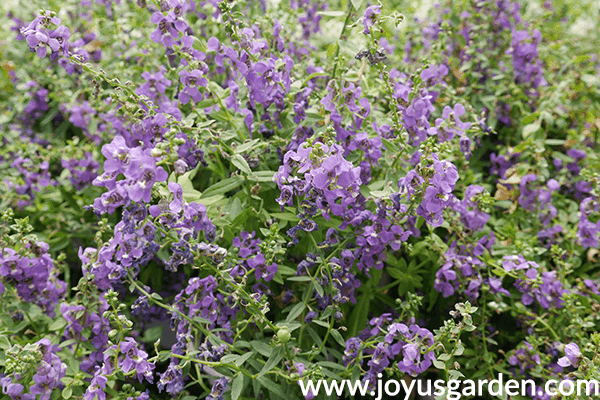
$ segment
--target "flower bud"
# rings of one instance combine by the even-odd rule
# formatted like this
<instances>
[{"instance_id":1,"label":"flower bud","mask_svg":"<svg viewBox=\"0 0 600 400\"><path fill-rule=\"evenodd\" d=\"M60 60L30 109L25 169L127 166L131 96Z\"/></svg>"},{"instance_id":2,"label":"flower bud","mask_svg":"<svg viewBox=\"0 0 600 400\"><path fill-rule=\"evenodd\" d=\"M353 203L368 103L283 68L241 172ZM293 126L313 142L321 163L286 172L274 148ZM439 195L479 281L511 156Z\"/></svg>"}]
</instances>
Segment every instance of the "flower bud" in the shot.
<instances>
[{"instance_id":1,"label":"flower bud","mask_svg":"<svg viewBox=\"0 0 600 400\"><path fill-rule=\"evenodd\" d=\"M291 339L291 335L290 331L286 328L281 328L277 333L278 340L282 343L286 343Z\"/></svg>"}]
</instances>

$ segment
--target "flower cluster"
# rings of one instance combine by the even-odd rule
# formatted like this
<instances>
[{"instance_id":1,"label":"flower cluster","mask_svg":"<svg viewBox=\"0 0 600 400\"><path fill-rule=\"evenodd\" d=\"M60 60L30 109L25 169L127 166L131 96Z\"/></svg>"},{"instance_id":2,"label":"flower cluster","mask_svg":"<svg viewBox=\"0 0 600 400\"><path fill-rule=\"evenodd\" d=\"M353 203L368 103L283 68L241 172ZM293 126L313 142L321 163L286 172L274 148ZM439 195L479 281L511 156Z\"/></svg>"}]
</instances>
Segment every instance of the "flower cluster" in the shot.
<instances>
[{"instance_id":1,"label":"flower cluster","mask_svg":"<svg viewBox=\"0 0 600 400\"><path fill-rule=\"evenodd\" d=\"M143 150L139 147L130 148L126 145L125 140L122 136L116 136L111 143L102 146L102 153L106 158L104 165L104 173L93 181L94 185L104 187L109 190L94 201L94 210L97 214L112 213L120 206L126 205L130 202L149 202L154 182L165 182L168 175L162 167L156 165L156 160L152 155L150 149ZM123 174L125 179L116 181L119 174Z\"/></svg>"},{"instance_id":2,"label":"flower cluster","mask_svg":"<svg viewBox=\"0 0 600 400\"><path fill-rule=\"evenodd\" d=\"M4 293L6 289L5 284L15 288L17 296L26 302L37 304L50 316L55 316L54 307L63 295L66 289L66 283L58 278L58 272L50 255L48 243L33 241L25 244L24 251L16 251L11 248L1 248L0 253L0 295Z\"/></svg>"},{"instance_id":3,"label":"flower cluster","mask_svg":"<svg viewBox=\"0 0 600 400\"><path fill-rule=\"evenodd\" d=\"M80 159L75 158L67 159L62 159L61 162L62 167L70 171L70 180L73 186L76 190L80 190L91 184L98 175L99 163L95 160L90 152L86 152Z\"/></svg>"},{"instance_id":4,"label":"flower cluster","mask_svg":"<svg viewBox=\"0 0 600 400\"><path fill-rule=\"evenodd\" d=\"M93 377L83 397L86 400L92 400L96 398L102 399L106 399L106 388L107 376L110 376L117 368L127 376L136 377L140 383L144 380L150 383L153 383L153 371L156 365L148 361L148 354L144 351L139 349L136 341L132 337L127 337L118 344L111 346L104 351L103 356L103 365L97 367Z\"/></svg>"},{"instance_id":5,"label":"flower cluster","mask_svg":"<svg viewBox=\"0 0 600 400\"><path fill-rule=\"evenodd\" d=\"M317 226L315 222L308 220L320 210L323 217L327 219L331 218L330 213L336 216L341 217L346 221L350 221L356 212L353 208L360 199L361 167L355 167L343 157L344 150L340 145L334 144L330 146L317 141L312 147L305 141L296 151L288 151L285 155L283 164L273 178L281 190L281 194L277 201L282 206L293 206L294 196L301 198L303 207L306 211L301 215L302 221L288 233L297 241L297 231L301 229L307 231L315 230Z\"/></svg>"},{"instance_id":6,"label":"flower cluster","mask_svg":"<svg viewBox=\"0 0 600 400\"><path fill-rule=\"evenodd\" d=\"M44 58L48 53L48 49L50 49L50 59L54 60L62 54L64 57L68 57L70 32L69 29L61 24L61 20L54 16L54 13L50 11L45 11L25 27L21 28L21 32L30 48L31 52L35 52L40 58ZM50 25L54 25L56 29L50 29Z\"/></svg>"},{"instance_id":7,"label":"flower cluster","mask_svg":"<svg viewBox=\"0 0 600 400\"><path fill-rule=\"evenodd\" d=\"M22 207L29 204L34 200L36 192L40 192L44 188L56 183L52 179L49 171L50 165L47 160L35 160L28 157L18 157L11 163L11 168L13 168L19 173L19 179L11 180L5 179L5 183L19 195L28 196L27 200L23 199L19 201L19 206Z\"/></svg>"},{"instance_id":8,"label":"flower cluster","mask_svg":"<svg viewBox=\"0 0 600 400\"><path fill-rule=\"evenodd\" d=\"M35 400L39 394L41 399L49 399L55 388L61 388L65 385L60 381L66 374L67 366L56 353L58 350L58 346L52 345L49 339L44 338L23 349L17 354L14 357L26 363L36 362L36 365L28 365L32 369L21 371L18 366L14 366L19 371L12 376L6 376L0 379L0 383L3 389L3 393L9 395L12 400ZM30 386L25 386L19 382L22 376L32 374L35 369L32 379L34 384ZM13 348L9 353L13 359L12 352ZM28 389L28 393L23 391Z\"/></svg>"},{"instance_id":9,"label":"flower cluster","mask_svg":"<svg viewBox=\"0 0 600 400\"><path fill-rule=\"evenodd\" d=\"M564 302L563 295L569 292L564 287L558 276L556 271L552 271L539 273L539 265L532 261L527 261L521 254L516 256L505 256L502 265L505 271L518 273L519 279L516 280L515 287L522 293L521 300L523 304L529 306L537 299L539 303L543 308L547 309L553 306L559 308L564 306Z\"/></svg>"},{"instance_id":10,"label":"flower cluster","mask_svg":"<svg viewBox=\"0 0 600 400\"><path fill-rule=\"evenodd\" d=\"M346 348L344 352L344 359L346 365L356 362L359 350L363 347L364 342L369 341L378 336L383 336L383 341L378 343L374 348L367 348L362 350L363 354L369 354L370 358L367 364L369 368L362 381L368 381L370 385L374 385L380 373L397 359L402 358L397 364L398 369L403 372L415 377L427 370L435 359L434 351L430 350L434 343L433 333L415 324L408 325L398 322L393 322L390 314L384 314L380 317L371 319L367 328L356 338L351 338L346 341Z\"/></svg>"}]
</instances>

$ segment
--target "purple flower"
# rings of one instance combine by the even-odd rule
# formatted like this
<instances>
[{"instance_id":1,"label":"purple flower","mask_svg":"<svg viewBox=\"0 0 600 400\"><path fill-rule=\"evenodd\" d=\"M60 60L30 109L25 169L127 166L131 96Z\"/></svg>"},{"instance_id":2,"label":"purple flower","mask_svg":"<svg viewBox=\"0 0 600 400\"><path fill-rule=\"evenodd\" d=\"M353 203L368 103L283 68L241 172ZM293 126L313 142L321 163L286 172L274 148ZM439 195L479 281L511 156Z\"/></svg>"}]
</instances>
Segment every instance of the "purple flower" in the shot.
<instances>
[{"instance_id":1,"label":"purple flower","mask_svg":"<svg viewBox=\"0 0 600 400\"><path fill-rule=\"evenodd\" d=\"M375 5L367 8L363 16L363 25L364 29L363 33L366 35L370 34L370 29L374 24L378 15L381 13L381 5Z\"/></svg>"},{"instance_id":2,"label":"purple flower","mask_svg":"<svg viewBox=\"0 0 600 400\"><path fill-rule=\"evenodd\" d=\"M173 25L175 21L173 17L170 13L166 16L161 12L155 12L151 17L151 22L158 25L155 31L151 32L150 39L157 43L162 43L166 47L170 47L174 44L174 40L179 37L179 32Z\"/></svg>"},{"instance_id":3,"label":"purple flower","mask_svg":"<svg viewBox=\"0 0 600 400\"><path fill-rule=\"evenodd\" d=\"M181 370L175 363L171 362L166 370L163 374L159 374L160 378L157 386L160 392L164 389L169 393L174 396L178 394L182 391L184 387L184 383Z\"/></svg>"},{"instance_id":4,"label":"purple flower","mask_svg":"<svg viewBox=\"0 0 600 400\"><path fill-rule=\"evenodd\" d=\"M97 395L98 400L106 400L106 395L104 391L106 387L107 378L100 374L100 369L98 369L95 375L92 379L84 395L84 400L94 400Z\"/></svg>"},{"instance_id":5,"label":"purple flower","mask_svg":"<svg viewBox=\"0 0 600 400\"><path fill-rule=\"evenodd\" d=\"M265 265L266 261L264 255L261 253L247 261L249 267L255 270L255 276L257 280L262 278L266 281L271 281L278 270L278 265L275 263L271 263L269 266Z\"/></svg>"},{"instance_id":6,"label":"purple flower","mask_svg":"<svg viewBox=\"0 0 600 400\"><path fill-rule=\"evenodd\" d=\"M30 393L24 394L23 393L24 386L20 384L16 383L11 383L5 385L3 381L3 392L11 397L11 399L28 400L35 400L36 397L35 394L28 394ZM10 382L10 378L8 378L9 382Z\"/></svg>"},{"instance_id":7,"label":"purple flower","mask_svg":"<svg viewBox=\"0 0 600 400\"><path fill-rule=\"evenodd\" d=\"M181 71L179 74L181 76L180 80L184 85L184 89L179 95L179 99L183 104L187 104L191 98L196 102L202 101L202 95L198 90L197 86L206 87L208 80L202 76L203 72L197 69L190 72L186 70Z\"/></svg>"},{"instance_id":8,"label":"purple flower","mask_svg":"<svg viewBox=\"0 0 600 400\"><path fill-rule=\"evenodd\" d=\"M306 323L310 323L312 322L314 318L316 318L318 314L317 313L316 311L309 311L306 316L304 320Z\"/></svg>"},{"instance_id":9,"label":"purple flower","mask_svg":"<svg viewBox=\"0 0 600 400\"><path fill-rule=\"evenodd\" d=\"M227 378L223 377L218 379L217 379L213 385L212 389L210 393L206 398L208 400L223 400L223 394L227 385Z\"/></svg>"},{"instance_id":10,"label":"purple flower","mask_svg":"<svg viewBox=\"0 0 600 400\"><path fill-rule=\"evenodd\" d=\"M61 20L52 16L55 13L48 11L42 11L43 14L34 19L28 26L21 28L21 32L24 36L26 41L29 46L31 51L36 53L40 58L44 58L48 54L48 47L51 50L50 59L53 60L58 57L60 51L64 56L68 56L68 52L70 33L69 29L63 26L60 26ZM54 30L49 30L50 24L54 24L58 27Z\"/></svg>"},{"instance_id":11,"label":"purple flower","mask_svg":"<svg viewBox=\"0 0 600 400\"><path fill-rule=\"evenodd\" d=\"M577 367L581 353L578 345L574 343L570 343L565 346L564 350L566 355L558 360L558 364L563 367L574 366L572 367Z\"/></svg>"}]
</instances>

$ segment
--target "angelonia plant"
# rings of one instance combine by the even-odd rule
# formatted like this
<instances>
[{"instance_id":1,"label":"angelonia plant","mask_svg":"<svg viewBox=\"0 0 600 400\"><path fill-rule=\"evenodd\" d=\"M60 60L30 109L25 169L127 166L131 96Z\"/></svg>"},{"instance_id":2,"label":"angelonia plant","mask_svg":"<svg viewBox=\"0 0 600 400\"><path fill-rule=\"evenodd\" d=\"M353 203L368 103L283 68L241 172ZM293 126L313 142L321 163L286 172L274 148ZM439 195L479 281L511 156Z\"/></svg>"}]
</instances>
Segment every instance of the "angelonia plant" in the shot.
<instances>
[{"instance_id":1,"label":"angelonia plant","mask_svg":"<svg viewBox=\"0 0 600 400\"><path fill-rule=\"evenodd\" d=\"M514 399L551 399L539 390L547 380L600 379L600 76L598 8L594 1L442 0L424 14L420 3L400 0L258 0L76 0L31 2L14 0L2 4L0 90L0 399L146 400L150 399L209 400L326 398L325 393L302 393L300 382L351 379L376 388L383 380L494 379L500 372L508 378L535 381L537 388Z\"/></svg>"}]
</instances>

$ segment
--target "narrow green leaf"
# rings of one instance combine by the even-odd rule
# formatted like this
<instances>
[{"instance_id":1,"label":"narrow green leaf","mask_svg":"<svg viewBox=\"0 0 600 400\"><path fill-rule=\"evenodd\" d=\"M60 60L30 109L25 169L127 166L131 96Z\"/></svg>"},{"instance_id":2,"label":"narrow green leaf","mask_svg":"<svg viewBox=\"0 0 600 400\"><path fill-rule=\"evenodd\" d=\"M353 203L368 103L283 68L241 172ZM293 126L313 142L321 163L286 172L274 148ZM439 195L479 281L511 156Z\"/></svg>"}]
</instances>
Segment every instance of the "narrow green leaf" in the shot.
<instances>
[{"instance_id":1,"label":"narrow green leaf","mask_svg":"<svg viewBox=\"0 0 600 400\"><path fill-rule=\"evenodd\" d=\"M203 198L202 199L220 194L223 194L239 187L240 187L244 180L241 176L233 176L232 177L222 180L216 183L210 187L205 190L200 197Z\"/></svg>"},{"instance_id":2,"label":"narrow green leaf","mask_svg":"<svg viewBox=\"0 0 600 400\"><path fill-rule=\"evenodd\" d=\"M288 315L286 319L288 321L292 321L296 319L297 317L301 315L306 306L303 302L296 304L292 309Z\"/></svg>"},{"instance_id":3,"label":"narrow green leaf","mask_svg":"<svg viewBox=\"0 0 600 400\"><path fill-rule=\"evenodd\" d=\"M232 386L232 391L231 396L232 400L236 400L239 398L243 388L244 384L244 376L241 372L233 379Z\"/></svg>"},{"instance_id":4,"label":"narrow green leaf","mask_svg":"<svg viewBox=\"0 0 600 400\"><path fill-rule=\"evenodd\" d=\"M351 337L357 336L358 332L363 329L366 325L368 311L372 297L371 292L364 292L360 297L356 306L353 310L350 317L349 327L349 331L348 335Z\"/></svg>"},{"instance_id":5,"label":"narrow green leaf","mask_svg":"<svg viewBox=\"0 0 600 400\"><path fill-rule=\"evenodd\" d=\"M345 342L339 331L334 329L335 330L331 330L331 334L332 336L340 346L345 347Z\"/></svg>"},{"instance_id":6,"label":"narrow green leaf","mask_svg":"<svg viewBox=\"0 0 600 400\"><path fill-rule=\"evenodd\" d=\"M228 354L220 359L220 362L224 364L228 363L235 362L240 356L236 354Z\"/></svg>"},{"instance_id":7,"label":"narrow green leaf","mask_svg":"<svg viewBox=\"0 0 600 400\"><path fill-rule=\"evenodd\" d=\"M232 164L234 164L237 168L243 172L248 175L251 175L252 173L251 169L248 164L246 160L239 154L235 154L231 159Z\"/></svg>"},{"instance_id":8,"label":"narrow green leaf","mask_svg":"<svg viewBox=\"0 0 600 400\"><path fill-rule=\"evenodd\" d=\"M235 154L240 154L245 152L256 146L260 141L260 139L255 139L244 143L236 147L234 151Z\"/></svg>"},{"instance_id":9,"label":"narrow green leaf","mask_svg":"<svg viewBox=\"0 0 600 400\"><path fill-rule=\"evenodd\" d=\"M339 46L337 42L337 41L328 46L327 51L327 57L330 58L334 56L337 51Z\"/></svg>"},{"instance_id":10,"label":"narrow green leaf","mask_svg":"<svg viewBox=\"0 0 600 400\"><path fill-rule=\"evenodd\" d=\"M280 387L267 377L265 376L259 376L261 377L257 377L256 381L257 381L264 387L268 390L279 396L283 398L287 398L287 397Z\"/></svg>"},{"instance_id":11,"label":"narrow green leaf","mask_svg":"<svg viewBox=\"0 0 600 400\"><path fill-rule=\"evenodd\" d=\"M237 359L234 363L235 365L239 367L239 366L243 365L243 363L255 354L257 354L253 351L248 351L250 352L245 353Z\"/></svg>"},{"instance_id":12,"label":"narrow green leaf","mask_svg":"<svg viewBox=\"0 0 600 400\"><path fill-rule=\"evenodd\" d=\"M251 178L256 180L259 182L273 182L273 178L275 171L254 171L250 177Z\"/></svg>"},{"instance_id":13,"label":"narrow green leaf","mask_svg":"<svg viewBox=\"0 0 600 400\"><path fill-rule=\"evenodd\" d=\"M152 293L151 296L152 298L157 300L159 301L163 300L162 296L161 296L157 293Z\"/></svg>"},{"instance_id":14,"label":"narrow green leaf","mask_svg":"<svg viewBox=\"0 0 600 400\"><path fill-rule=\"evenodd\" d=\"M270 357L272 353L273 349L273 348L266 344L266 343L255 340L250 343L253 348L258 352L264 356L266 357Z\"/></svg>"},{"instance_id":15,"label":"narrow green leaf","mask_svg":"<svg viewBox=\"0 0 600 400\"><path fill-rule=\"evenodd\" d=\"M322 286L319 282L315 280L313 283L318 294L322 297L324 296L324 290Z\"/></svg>"},{"instance_id":16,"label":"narrow green leaf","mask_svg":"<svg viewBox=\"0 0 600 400\"><path fill-rule=\"evenodd\" d=\"M259 374L258 377L259 378L263 376L268 372L278 365L282 358L283 358L284 352L283 346L280 346L273 352L271 356L267 361L262 369Z\"/></svg>"},{"instance_id":17,"label":"narrow green leaf","mask_svg":"<svg viewBox=\"0 0 600 400\"><path fill-rule=\"evenodd\" d=\"M347 14L343 11L320 11L316 13L319 15L320 15L332 17L337 17L344 16Z\"/></svg>"}]
</instances>

